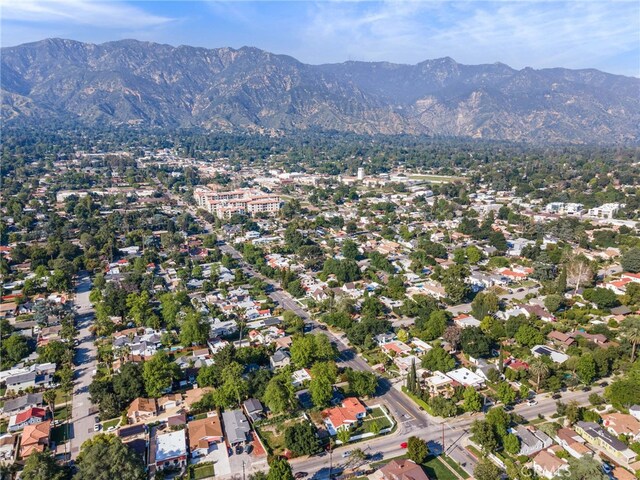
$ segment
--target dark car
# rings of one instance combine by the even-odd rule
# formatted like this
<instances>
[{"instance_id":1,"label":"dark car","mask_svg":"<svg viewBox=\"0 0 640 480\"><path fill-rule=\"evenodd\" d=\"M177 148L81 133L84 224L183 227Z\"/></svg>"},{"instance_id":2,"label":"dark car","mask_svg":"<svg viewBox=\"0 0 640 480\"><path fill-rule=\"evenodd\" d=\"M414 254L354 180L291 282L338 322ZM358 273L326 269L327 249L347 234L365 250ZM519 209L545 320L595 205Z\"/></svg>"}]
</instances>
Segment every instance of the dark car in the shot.
<instances>
[{"instance_id":1,"label":"dark car","mask_svg":"<svg viewBox=\"0 0 640 480\"><path fill-rule=\"evenodd\" d=\"M235 448L235 453L237 454L241 454L243 453L243 449L242 445L237 445Z\"/></svg>"},{"instance_id":2,"label":"dark car","mask_svg":"<svg viewBox=\"0 0 640 480\"><path fill-rule=\"evenodd\" d=\"M300 479L304 478L308 476L308 474L309 473L305 472L300 471L302 472L298 472L293 476L295 477L293 478Z\"/></svg>"},{"instance_id":3,"label":"dark car","mask_svg":"<svg viewBox=\"0 0 640 480\"><path fill-rule=\"evenodd\" d=\"M555 400L559 399L563 396L560 395L562 394L557 393L553 394L551 398Z\"/></svg>"},{"instance_id":4,"label":"dark car","mask_svg":"<svg viewBox=\"0 0 640 480\"><path fill-rule=\"evenodd\" d=\"M581 390L584 392L586 392L591 391L591 387L590 386L586 386Z\"/></svg>"},{"instance_id":5,"label":"dark car","mask_svg":"<svg viewBox=\"0 0 640 480\"><path fill-rule=\"evenodd\" d=\"M252 445L248 445L245 449L245 453L248 454L252 453L253 447Z\"/></svg>"},{"instance_id":6,"label":"dark car","mask_svg":"<svg viewBox=\"0 0 640 480\"><path fill-rule=\"evenodd\" d=\"M599 384L601 385L599 386L604 387L608 386L608 382L606 381L604 381Z\"/></svg>"},{"instance_id":7,"label":"dark car","mask_svg":"<svg viewBox=\"0 0 640 480\"><path fill-rule=\"evenodd\" d=\"M514 410L514 406L512 405L507 405L504 407L504 411L510 411Z\"/></svg>"},{"instance_id":8,"label":"dark car","mask_svg":"<svg viewBox=\"0 0 640 480\"><path fill-rule=\"evenodd\" d=\"M319 329L324 331L328 329L327 328L325 325L321 324L318 327Z\"/></svg>"}]
</instances>

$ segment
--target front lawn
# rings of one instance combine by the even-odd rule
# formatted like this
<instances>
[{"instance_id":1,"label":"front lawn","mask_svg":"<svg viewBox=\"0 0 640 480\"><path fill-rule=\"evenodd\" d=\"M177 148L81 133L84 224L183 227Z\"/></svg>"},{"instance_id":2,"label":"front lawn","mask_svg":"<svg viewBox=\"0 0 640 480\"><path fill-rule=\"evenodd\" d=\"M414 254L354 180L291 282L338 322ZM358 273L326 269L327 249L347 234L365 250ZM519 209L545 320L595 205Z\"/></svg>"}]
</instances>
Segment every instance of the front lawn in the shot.
<instances>
[{"instance_id":1,"label":"front lawn","mask_svg":"<svg viewBox=\"0 0 640 480\"><path fill-rule=\"evenodd\" d=\"M423 464L424 469L427 474L430 478L434 478L438 480L458 480L457 476L448 469L442 462L438 457L430 457Z\"/></svg>"},{"instance_id":2,"label":"front lawn","mask_svg":"<svg viewBox=\"0 0 640 480\"><path fill-rule=\"evenodd\" d=\"M193 474L192 478L195 480L198 480L214 476L214 468L213 464L209 463L204 465L196 465L193 469Z\"/></svg>"},{"instance_id":3,"label":"front lawn","mask_svg":"<svg viewBox=\"0 0 640 480\"><path fill-rule=\"evenodd\" d=\"M69 417L71 413L71 409L70 405L65 405L65 406L58 408L55 409L54 415L54 419L57 420L67 420Z\"/></svg>"},{"instance_id":4,"label":"front lawn","mask_svg":"<svg viewBox=\"0 0 640 480\"><path fill-rule=\"evenodd\" d=\"M102 422L102 426L105 430L111 427L118 425L120 421L120 417L118 417L104 422Z\"/></svg>"}]
</instances>

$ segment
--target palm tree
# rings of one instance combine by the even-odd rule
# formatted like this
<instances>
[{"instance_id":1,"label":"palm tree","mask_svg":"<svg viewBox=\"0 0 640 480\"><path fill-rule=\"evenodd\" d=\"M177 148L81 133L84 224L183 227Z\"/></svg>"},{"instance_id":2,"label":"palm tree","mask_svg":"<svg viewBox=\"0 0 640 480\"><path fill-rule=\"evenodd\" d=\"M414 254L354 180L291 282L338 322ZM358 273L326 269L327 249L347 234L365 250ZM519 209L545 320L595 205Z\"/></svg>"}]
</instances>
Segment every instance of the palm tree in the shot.
<instances>
[{"instance_id":1,"label":"palm tree","mask_svg":"<svg viewBox=\"0 0 640 480\"><path fill-rule=\"evenodd\" d=\"M549 367L544 361L541 357L536 357L529 365L529 372L537 378L536 385L536 392L538 392L540 387L540 383L543 378L547 376L549 372Z\"/></svg>"},{"instance_id":2,"label":"palm tree","mask_svg":"<svg viewBox=\"0 0 640 480\"><path fill-rule=\"evenodd\" d=\"M637 346L640 342L640 316L629 316L623 323L623 329L625 333L625 336L632 345L631 358L631 362L634 362L635 354Z\"/></svg>"},{"instance_id":3,"label":"palm tree","mask_svg":"<svg viewBox=\"0 0 640 480\"><path fill-rule=\"evenodd\" d=\"M55 408L55 403L57 395L55 390L48 390L43 393L43 397L44 401L48 404L52 415L54 414Z\"/></svg>"}]
</instances>

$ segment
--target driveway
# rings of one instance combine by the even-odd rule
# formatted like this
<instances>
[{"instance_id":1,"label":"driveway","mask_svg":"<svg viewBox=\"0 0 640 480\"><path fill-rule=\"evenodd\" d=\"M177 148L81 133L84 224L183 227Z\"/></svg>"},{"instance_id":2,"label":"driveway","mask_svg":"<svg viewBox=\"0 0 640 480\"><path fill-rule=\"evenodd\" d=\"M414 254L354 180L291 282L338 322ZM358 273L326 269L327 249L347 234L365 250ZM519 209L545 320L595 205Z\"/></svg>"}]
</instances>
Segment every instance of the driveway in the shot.
<instances>
[{"instance_id":1,"label":"driveway","mask_svg":"<svg viewBox=\"0 0 640 480\"><path fill-rule=\"evenodd\" d=\"M221 476L225 476L231 474L231 469L226 444L224 442L212 445L211 449L207 455L199 458L192 462L194 464L205 462L213 462L215 475L216 477Z\"/></svg>"},{"instance_id":2,"label":"driveway","mask_svg":"<svg viewBox=\"0 0 640 480\"><path fill-rule=\"evenodd\" d=\"M89 297L92 286L91 280L86 272L81 274L77 282L75 303L77 307L76 318L76 327L78 331L78 345L75 350L74 362L75 366L74 389L72 400L71 458L75 459L79 453L81 445L94 434L95 417L97 408L90 402L89 387L93 378L93 373L96 368L96 348L94 344L94 339L89 330L93 323L94 313Z\"/></svg>"}]
</instances>

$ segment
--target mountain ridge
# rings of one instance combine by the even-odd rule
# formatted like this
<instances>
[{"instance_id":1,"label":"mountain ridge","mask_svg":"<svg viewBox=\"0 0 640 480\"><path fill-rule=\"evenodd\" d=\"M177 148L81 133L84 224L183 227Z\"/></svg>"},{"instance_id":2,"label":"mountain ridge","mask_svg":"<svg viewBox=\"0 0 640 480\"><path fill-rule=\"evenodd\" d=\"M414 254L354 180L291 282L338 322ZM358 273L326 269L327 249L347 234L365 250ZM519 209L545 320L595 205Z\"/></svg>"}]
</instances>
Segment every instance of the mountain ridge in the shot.
<instances>
[{"instance_id":1,"label":"mountain ridge","mask_svg":"<svg viewBox=\"0 0 640 480\"><path fill-rule=\"evenodd\" d=\"M96 44L64 39L49 39L1 49L1 119L8 124L30 124L47 119L72 120L87 124L131 124L168 127L200 127L224 131L287 132L310 129L333 130L366 134L424 134L545 143L637 143L640 136L640 79L610 74L594 69L573 70L561 68L516 70L503 63L464 65L449 57L428 60L412 65L383 62L349 62L315 65L305 64L291 56L272 53L253 47L207 49L203 47L177 46L129 39Z\"/></svg>"}]
</instances>

